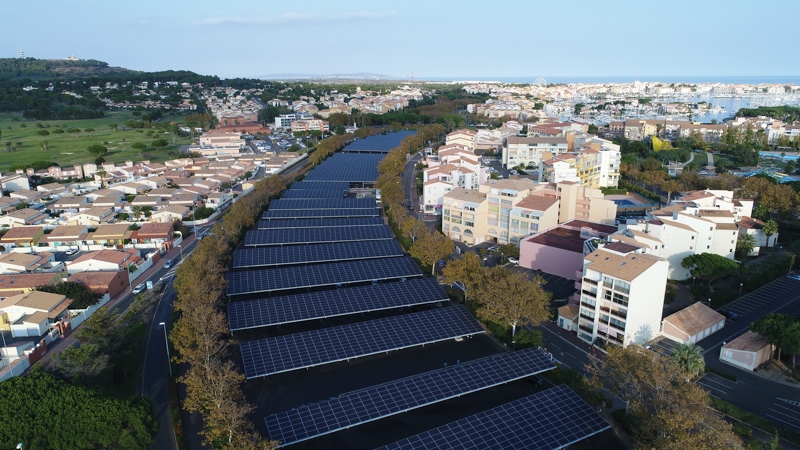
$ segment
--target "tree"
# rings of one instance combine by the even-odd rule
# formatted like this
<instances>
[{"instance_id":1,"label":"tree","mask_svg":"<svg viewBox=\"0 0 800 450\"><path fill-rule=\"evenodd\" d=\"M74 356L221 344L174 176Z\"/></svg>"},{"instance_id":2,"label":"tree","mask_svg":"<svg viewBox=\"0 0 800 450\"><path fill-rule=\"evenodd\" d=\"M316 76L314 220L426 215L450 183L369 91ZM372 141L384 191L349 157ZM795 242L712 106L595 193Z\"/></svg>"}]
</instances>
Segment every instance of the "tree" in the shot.
<instances>
[{"instance_id":1,"label":"tree","mask_svg":"<svg viewBox=\"0 0 800 450\"><path fill-rule=\"evenodd\" d=\"M792 355L800 354L800 320L789 314L775 313L771 313L763 316L756 321L750 324L750 329L754 332L766 338L772 344L778 348L778 359L781 359L781 352L784 351ZM793 362L793 369L795 358L792 358Z\"/></svg>"},{"instance_id":2,"label":"tree","mask_svg":"<svg viewBox=\"0 0 800 450\"><path fill-rule=\"evenodd\" d=\"M544 279L537 275L531 280L527 274L511 272L503 268L499 268L491 271L486 283L478 289L477 300L481 305L477 311L478 316L485 320L506 324L512 328L512 337L516 336L516 327L526 325L537 326L549 316L547 308L550 301L549 295L542 287Z\"/></svg>"},{"instance_id":3,"label":"tree","mask_svg":"<svg viewBox=\"0 0 800 450\"><path fill-rule=\"evenodd\" d=\"M70 346L59 352L54 353L51 359L45 364L44 369L48 372L70 381L74 383L78 383L84 386L88 386L102 374L108 370L110 366L110 359L108 355L101 353L100 348L94 344L85 344L77 347Z\"/></svg>"},{"instance_id":4,"label":"tree","mask_svg":"<svg viewBox=\"0 0 800 450\"><path fill-rule=\"evenodd\" d=\"M100 157L106 153L108 152L108 148L102 145L96 144L88 147L87 150L88 152L96 157Z\"/></svg>"},{"instance_id":5,"label":"tree","mask_svg":"<svg viewBox=\"0 0 800 450\"><path fill-rule=\"evenodd\" d=\"M64 130L61 128L56 128L52 130L53 135L54 134L57 135L58 138L60 138L60 135L64 133Z\"/></svg>"},{"instance_id":6,"label":"tree","mask_svg":"<svg viewBox=\"0 0 800 450\"><path fill-rule=\"evenodd\" d=\"M416 239L425 234L430 233L425 223L413 217L407 216L409 215L404 215L400 222L400 228L403 233L408 235L412 239L412 243L416 241Z\"/></svg>"},{"instance_id":7,"label":"tree","mask_svg":"<svg viewBox=\"0 0 800 450\"><path fill-rule=\"evenodd\" d=\"M117 130L118 126L118 124L114 123L110 123L107 125L112 131L112 132Z\"/></svg>"},{"instance_id":8,"label":"tree","mask_svg":"<svg viewBox=\"0 0 800 450\"><path fill-rule=\"evenodd\" d=\"M669 194L667 198L667 203L669 203L671 199L671 194L675 192L679 192L683 189L680 183L674 179L670 179L661 183L661 189Z\"/></svg>"},{"instance_id":9,"label":"tree","mask_svg":"<svg viewBox=\"0 0 800 450\"><path fill-rule=\"evenodd\" d=\"M410 249L409 253L415 258L425 265L430 264L432 267L432 274L435 273L436 264L441 260L445 259L454 252L455 245L449 238L438 232L434 232L423 233L415 242Z\"/></svg>"},{"instance_id":10,"label":"tree","mask_svg":"<svg viewBox=\"0 0 800 450\"><path fill-rule=\"evenodd\" d=\"M85 131L87 134L88 132L91 139L91 137L93 132L94 134L95 130L94 128L86 128Z\"/></svg>"},{"instance_id":11,"label":"tree","mask_svg":"<svg viewBox=\"0 0 800 450\"><path fill-rule=\"evenodd\" d=\"M766 247L770 247L771 246L769 241L771 236L778 232L778 223L773 220L769 220L765 222L765 223L762 229L763 232L767 238Z\"/></svg>"},{"instance_id":12,"label":"tree","mask_svg":"<svg viewBox=\"0 0 800 450\"><path fill-rule=\"evenodd\" d=\"M510 257L519 259L520 253L520 248L515 245L511 243L506 243L508 244L501 245L498 250L506 258Z\"/></svg>"},{"instance_id":13,"label":"tree","mask_svg":"<svg viewBox=\"0 0 800 450\"><path fill-rule=\"evenodd\" d=\"M18 442L24 442L26 448L46 448L50 449L65 448L122 448L130 450L145 450L152 442L159 424L154 418L152 402L146 397L137 396L127 401L106 396L95 390L72 385L33 368L29 376L14 377L0 383L0 416L4 418L0 423L0 441L10 448ZM64 414L65 405L69 405L69 414Z\"/></svg>"},{"instance_id":14,"label":"tree","mask_svg":"<svg viewBox=\"0 0 800 450\"><path fill-rule=\"evenodd\" d=\"M47 140L44 140L39 143L40 149L43 149L41 150L46 151L47 150L48 142Z\"/></svg>"},{"instance_id":15,"label":"tree","mask_svg":"<svg viewBox=\"0 0 800 450\"><path fill-rule=\"evenodd\" d=\"M37 291L45 292L63 295L72 300L70 309L85 309L93 305L97 304L102 296L92 291L85 285L81 283L68 281L59 283L55 285L47 285L35 287Z\"/></svg>"},{"instance_id":16,"label":"tree","mask_svg":"<svg viewBox=\"0 0 800 450\"><path fill-rule=\"evenodd\" d=\"M42 129L42 130L37 131L37 134L43 137L49 136L50 134L50 132L46 130Z\"/></svg>"},{"instance_id":17,"label":"tree","mask_svg":"<svg viewBox=\"0 0 800 450\"><path fill-rule=\"evenodd\" d=\"M155 139L151 144L151 146L158 149L162 149L170 144L169 143L168 141L164 139Z\"/></svg>"},{"instance_id":18,"label":"tree","mask_svg":"<svg viewBox=\"0 0 800 450\"><path fill-rule=\"evenodd\" d=\"M681 261L681 266L686 269L690 269L691 275L700 278L704 278L710 284L713 279L722 278L735 274L739 268L738 263L722 256L710 253L702 253L688 256Z\"/></svg>"},{"instance_id":19,"label":"tree","mask_svg":"<svg viewBox=\"0 0 800 450\"><path fill-rule=\"evenodd\" d=\"M136 142L132 144L131 143L131 148L138 150L141 154L141 151L147 148L147 145L141 142Z\"/></svg>"},{"instance_id":20,"label":"tree","mask_svg":"<svg viewBox=\"0 0 800 450\"><path fill-rule=\"evenodd\" d=\"M704 371L705 363L701 347L697 346L693 343L683 344L678 345L670 356L677 365L682 373L686 375L687 382L699 376Z\"/></svg>"},{"instance_id":21,"label":"tree","mask_svg":"<svg viewBox=\"0 0 800 450\"><path fill-rule=\"evenodd\" d=\"M754 249L756 245L756 240L754 236L747 233L739 234L736 245L736 250L740 257L749 255Z\"/></svg>"},{"instance_id":22,"label":"tree","mask_svg":"<svg viewBox=\"0 0 800 450\"><path fill-rule=\"evenodd\" d=\"M481 257L475 253L470 252L461 255L461 258L454 259L448 262L442 272L446 282L452 284L457 282L461 284L465 291L465 302L468 294L476 291L480 286L484 284L488 275L487 269L483 264Z\"/></svg>"},{"instance_id":23,"label":"tree","mask_svg":"<svg viewBox=\"0 0 800 450\"><path fill-rule=\"evenodd\" d=\"M710 407L709 396L701 387L687 381L673 360L635 345L624 347L610 346L604 359L594 358L585 366L586 382L596 389L606 389L627 404L626 414L632 427L632 436L635 448L674 449L743 449L743 444L733 431L732 426L723 420L720 414Z\"/></svg>"}]
</instances>

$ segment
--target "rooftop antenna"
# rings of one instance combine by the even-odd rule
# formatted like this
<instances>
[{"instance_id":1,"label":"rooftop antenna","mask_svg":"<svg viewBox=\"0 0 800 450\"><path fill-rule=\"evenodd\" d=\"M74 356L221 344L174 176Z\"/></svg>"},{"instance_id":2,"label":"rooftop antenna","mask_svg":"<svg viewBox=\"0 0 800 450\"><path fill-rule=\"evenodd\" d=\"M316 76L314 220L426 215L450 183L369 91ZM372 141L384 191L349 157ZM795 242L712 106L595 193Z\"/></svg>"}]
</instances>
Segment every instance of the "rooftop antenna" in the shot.
<instances>
[{"instance_id":1,"label":"rooftop antenna","mask_svg":"<svg viewBox=\"0 0 800 450\"><path fill-rule=\"evenodd\" d=\"M24 59L24 52L23 50L19 50L19 55L20 59Z\"/></svg>"}]
</instances>

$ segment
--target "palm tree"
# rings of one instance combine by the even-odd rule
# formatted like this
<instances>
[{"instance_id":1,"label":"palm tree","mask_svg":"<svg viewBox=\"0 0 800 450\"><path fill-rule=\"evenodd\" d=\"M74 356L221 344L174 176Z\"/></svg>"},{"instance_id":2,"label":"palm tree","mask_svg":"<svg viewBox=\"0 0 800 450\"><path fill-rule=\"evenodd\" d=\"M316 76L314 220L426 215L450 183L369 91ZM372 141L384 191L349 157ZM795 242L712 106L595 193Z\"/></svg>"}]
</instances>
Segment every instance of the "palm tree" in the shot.
<instances>
[{"instance_id":1,"label":"palm tree","mask_svg":"<svg viewBox=\"0 0 800 450\"><path fill-rule=\"evenodd\" d=\"M756 245L756 241L754 236L749 234L744 233L739 235L736 246L736 250L739 252L740 256L747 256L752 252Z\"/></svg>"},{"instance_id":2,"label":"palm tree","mask_svg":"<svg viewBox=\"0 0 800 450\"><path fill-rule=\"evenodd\" d=\"M704 370L705 364L701 347L697 346L693 343L686 344L679 344L670 356L671 359L678 365L679 369L686 377L687 382L701 374Z\"/></svg>"},{"instance_id":3,"label":"palm tree","mask_svg":"<svg viewBox=\"0 0 800 450\"><path fill-rule=\"evenodd\" d=\"M767 238L766 247L770 247L769 239L773 235L777 233L778 229L778 224L773 220L768 220L764 225L762 230L764 234L765 234Z\"/></svg>"}]
</instances>

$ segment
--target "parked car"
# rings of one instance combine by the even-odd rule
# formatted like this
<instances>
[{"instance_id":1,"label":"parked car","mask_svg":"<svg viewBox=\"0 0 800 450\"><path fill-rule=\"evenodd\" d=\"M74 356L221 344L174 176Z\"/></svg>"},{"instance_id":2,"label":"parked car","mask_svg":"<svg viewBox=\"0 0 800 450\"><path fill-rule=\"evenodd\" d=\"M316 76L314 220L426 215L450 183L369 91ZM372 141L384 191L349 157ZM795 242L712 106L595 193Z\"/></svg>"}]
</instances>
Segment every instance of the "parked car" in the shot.
<instances>
[{"instance_id":1,"label":"parked car","mask_svg":"<svg viewBox=\"0 0 800 450\"><path fill-rule=\"evenodd\" d=\"M174 261L172 258L165 263L164 268L168 269L171 268L174 263Z\"/></svg>"},{"instance_id":2,"label":"parked car","mask_svg":"<svg viewBox=\"0 0 800 450\"><path fill-rule=\"evenodd\" d=\"M520 263L519 262L516 258L510 257L507 258L507 259L509 263L516 264Z\"/></svg>"},{"instance_id":3,"label":"parked car","mask_svg":"<svg viewBox=\"0 0 800 450\"><path fill-rule=\"evenodd\" d=\"M134 288L132 291L133 294L138 294L144 291L146 287L144 283L141 283L135 287Z\"/></svg>"},{"instance_id":4,"label":"parked car","mask_svg":"<svg viewBox=\"0 0 800 450\"><path fill-rule=\"evenodd\" d=\"M500 249L496 246L494 245L487 248L488 253L489 252L495 252L499 250Z\"/></svg>"},{"instance_id":5,"label":"parked car","mask_svg":"<svg viewBox=\"0 0 800 450\"><path fill-rule=\"evenodd\" d=\"M740 316L734 312L730 311L725 311L721 313L725 316L725 317L731 321L736 321Z\"/></svg>"},{"instance_id":6,"label":"parked car","mask_svg":"<svg viewBox=\"0 0 800 450\"><path fill-rule=\"evenodd\" d=\"M534 375L534 376L529 377L527 380L532 384L535 386L540 386L543 384L543 380L539 377Z\"/></svg>"},{"instance_id":7,"label":"parked car","mask_svg":"<svg viewBox=\"0 0 800 450\"><path fill-rule=\"evenodd\" d=\"M67 255L73 255L77 253L79 251L76 249L70 248L64 253Z\"/></svg>"}]
</instances>

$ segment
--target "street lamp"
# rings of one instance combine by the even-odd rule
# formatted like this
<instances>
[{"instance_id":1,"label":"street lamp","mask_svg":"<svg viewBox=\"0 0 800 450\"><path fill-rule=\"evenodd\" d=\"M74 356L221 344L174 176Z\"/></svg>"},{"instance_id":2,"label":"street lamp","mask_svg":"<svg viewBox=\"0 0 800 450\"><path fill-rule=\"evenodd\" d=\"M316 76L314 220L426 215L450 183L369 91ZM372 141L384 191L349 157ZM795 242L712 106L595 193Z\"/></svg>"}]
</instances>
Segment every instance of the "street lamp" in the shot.
<instances>
[{"instance_id":1,"label":"street lamp","mask_svg":"<svg viewBox=\"0 0 800 450\"><path fill-rule=\"evenodd\" d=\"M160 322L159 325L163 327L165 339L165 346L167 355L167 359L169 370L170 377L172 377L171 360L169 350L169 346L168 342L166 326L165 322Z\"/></svg>"},{"instance_id":2,"label":"street lamp","mask_svg":"<svg viewBox=\"0 0 800 450\"><path fill-rule=\"evenodd\" d=\"M183 258L182 245L178 245L179 251L180 249L181 261Z\"/></svg>"},{"instance_id":3,"label":"street lamp","mask_svg":"<svg viewBox=\"0 0 800 450\"><path fill-rule=\"evenodd\" d=\"M711 298L708 299L709 307L711 307Z\"/></svg>"},{"instance_id":4,"label":"street lamp","mask_svg":"<svg viewBox=\"0 0 800 450\"><path fill-rule=\"evenodd\" d=\"M739 296L741 297L742 293L743 283L740 282Z\"/></svg>"},{"instance_id":5,"label":"street lamp","mask_svg":"<svg viewBox=\"0 0 800 450\"><path fill-rule=\"evenodd\" d=\"M692 286L694 286L696 276L695 278L695 276L691 277L693 278L693 281Z\"/></svg>"}]
</instances>

